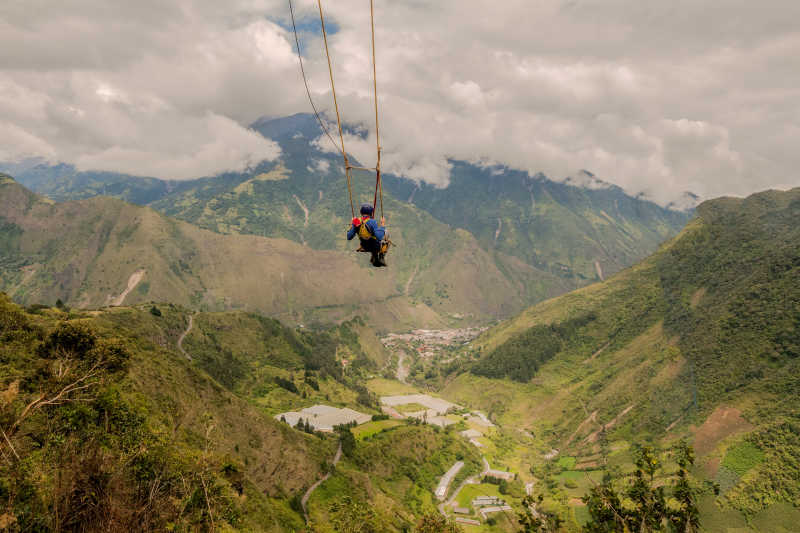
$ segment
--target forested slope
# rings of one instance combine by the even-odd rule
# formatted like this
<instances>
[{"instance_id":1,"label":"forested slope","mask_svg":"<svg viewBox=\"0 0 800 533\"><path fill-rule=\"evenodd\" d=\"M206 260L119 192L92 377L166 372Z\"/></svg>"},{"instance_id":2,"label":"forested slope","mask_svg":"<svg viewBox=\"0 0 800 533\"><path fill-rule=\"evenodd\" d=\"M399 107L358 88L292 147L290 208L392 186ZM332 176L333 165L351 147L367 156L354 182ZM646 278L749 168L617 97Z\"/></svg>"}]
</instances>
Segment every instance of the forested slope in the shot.
<instances>
[{"instance_id":1,"label":"forested slope","mask_svg":"<svg viewBox=\"0 0 800 533\"><path fill-rule=\"evenodd\" d=\"M699 454L699 476L719 483L721 490L716 503L754 517L776 505L800 505L800 316L800 188L786 192L768 191L743 199L722 198L700 205L697 219L650 258L608 280L540 304L488 332L476 342L480 356L469 372L450 382L443 394L486 409L499 420L520 423L543 439L542 454L552 447L596 467L603 453L618 465L630 460L626 447L631 443L669 443L687 437Z\"/></svg>"},{"instance_id":2,"label":"forested slope","mask_svg":"<svg viewBox=\"0 0 800 533\"><path fill-rule=\"evenodd\" d=\"M358 330L365 325L359 318L325 330L291 329L274 320L250 313L194 313L170 304L152 304L89 312L33 306L23 310L0 292L0 466L0 514L4 524L18 531L164 531L169 530L306 531L300 501L307 489L329 471L340 440L339 434L322 434L291 428L273 415L322 403L377 414L377 399L361 383L381 367L380 354L364 349ZM319 531L330 531L331 505L345 499L375 507L383 531L400 531L413 525L420 515L435 511L430 495L439 478L457 458L467 460L473 472L479 468L478 456L458 435L431 427L399 422L358 442L342 438L345 455L332 479L312 498L309 509Z\"/></svg>"}]
</instances>

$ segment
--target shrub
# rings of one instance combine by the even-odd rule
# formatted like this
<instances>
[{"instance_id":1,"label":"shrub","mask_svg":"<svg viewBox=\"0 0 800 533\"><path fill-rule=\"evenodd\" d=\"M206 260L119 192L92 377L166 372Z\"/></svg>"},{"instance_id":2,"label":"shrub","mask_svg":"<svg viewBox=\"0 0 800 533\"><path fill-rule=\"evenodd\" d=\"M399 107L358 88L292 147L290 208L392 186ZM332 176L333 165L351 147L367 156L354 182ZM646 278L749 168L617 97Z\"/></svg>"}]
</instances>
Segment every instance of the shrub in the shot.
<instances>
[{"instance_id":1,"label":"shrub","mask_svg":"<svg viewBox=\"0 0 800 533\"><path fill-rule=\"evenodd\" d=\"M276 376L275 379L276 384L288 391L298 395L298 391L299 392L296 386L293 381L283 378L279 376Z\"/></svg>"}]
</instances>

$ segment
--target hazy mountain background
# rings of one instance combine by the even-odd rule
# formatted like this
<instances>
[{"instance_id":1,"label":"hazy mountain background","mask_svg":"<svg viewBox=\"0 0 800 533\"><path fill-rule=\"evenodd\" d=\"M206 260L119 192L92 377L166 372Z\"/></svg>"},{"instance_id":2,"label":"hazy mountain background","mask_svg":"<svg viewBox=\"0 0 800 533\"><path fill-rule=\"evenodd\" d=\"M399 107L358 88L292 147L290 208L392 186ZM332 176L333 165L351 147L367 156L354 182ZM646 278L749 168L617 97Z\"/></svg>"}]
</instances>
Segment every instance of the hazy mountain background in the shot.
<instances>
[{"instance_id":1,"label":"hazy mountain background","mask_svg":"<svg viewBox=\"0 0 800 533\"><path fill-rule=\"evenodd\" d=\"M336 269L344 287L364 285L377 301L399 297L405 310L395 313L402 324L432 325L465 315L480 320L508 316L524 306L605 277L645 256L686 223L692 212L665 208L633 197L582 172L582 184L560 183L508 169L453 162L453 181L447 189L438 189L391 176L385 178L384 203L394 247L388 274L379 277L360 266L365 262L362 256L348 268ZM311 248L303 259L295 256L285 264L302 264L308 278L318 278L322 257L344 256L356 246L342 238L351 217L339 156L319 150L312 142L321 132L313 116L304 114L273 120L259 120L253 127L279 143L282 153L278 161L262 164L251 171L187 181L167 181L100 172L78 172L69 165L47 165L37 161L3 167L15 172L14 178L32 190L58 202L81 200L80 207L56 206L48 210L74 209L87 219L114 217L119 231L140 233L143 245L158 242L140 222L145 219L197 234L195 245L167 243L158 246L201 274L202 267L187 258L212 242L251 242L242 238L221 239L158 216L149 209L139 210L97 196L109 197L152 208L158 212L220 235L280 238ZM134 271L145 270L150 278L161 278L159 268L146 265L150 253L136 252L141 264L134 266L131 259L109 258L110 263L124 262L128 269L106 266L91 271L97 281L87 281L88 269L62 278L44 294L14 288L16 297L28 303L35 297L60 298L76 305L102 305L109 294L121 294ZM127 303L153 299L217 309L240 307L274 313L282 299L247 289L243 292L259 297L246 298L233 291L215 291L216 282L198 281L178 290L182 282L150 279L147 292L141 288L127 297ZM303 310L297 320L328 320L349 315L352 306L366 303L357 290L349 296L326 297L326 288L314 287L314 298L302 289L293 292L287 316ZM254 283L252 269L264 264L250 254L250 244L205 262L221 272L235 270L237 282ZM367 173L355 173L355 204L372 200L374 182ZM175 259L164 262L163 276L177 279L176 268ZM17 276L15 283L6 276L5 289L11 291L14 283L31 284L34 278ZM90 240L91 226L85 222L74 238ZM35 224L33 218L55 220L47 210L28 218L28 224ZM280 248L301 250L281 241ZM96 237L103 241L109 236L98 230ZM339 254L317 255L315 251L333 251ZM159 232L177 236L174 230Z\"/></svg>"}]
</instances>

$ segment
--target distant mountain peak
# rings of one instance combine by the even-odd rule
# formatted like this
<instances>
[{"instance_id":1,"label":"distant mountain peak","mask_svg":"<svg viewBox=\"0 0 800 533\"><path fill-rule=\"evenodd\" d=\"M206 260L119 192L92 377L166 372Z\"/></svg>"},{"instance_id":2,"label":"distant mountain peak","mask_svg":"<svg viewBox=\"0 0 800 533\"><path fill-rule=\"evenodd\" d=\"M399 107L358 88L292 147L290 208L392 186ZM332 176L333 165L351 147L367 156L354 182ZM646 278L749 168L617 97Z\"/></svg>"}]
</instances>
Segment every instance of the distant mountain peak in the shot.
<instances>
[{"instance_id":1,"label":"distant mountain peak","mask_svg":"<svg viewBox=\"0 0 800 533\"><path fill-rule=\"evenodd\" d=\"M684 191L679 197L667 204L666 208L678 211L690 211L696 208L702 201L701 197L689 191Z\"/></svg>"},{"instance_id":2,"label":"distant mountain peak","mask_svg":"<svg viewBox=\"0 0 800 533\"><path fill-rule=\"evenodd\" d=\"M572 175L565 177L561 182L565 184L574 186L594 190L609 189L615 186L610 183L600 179L596 175L586 170L582 169Z\"/></svg>"}]
</instances>

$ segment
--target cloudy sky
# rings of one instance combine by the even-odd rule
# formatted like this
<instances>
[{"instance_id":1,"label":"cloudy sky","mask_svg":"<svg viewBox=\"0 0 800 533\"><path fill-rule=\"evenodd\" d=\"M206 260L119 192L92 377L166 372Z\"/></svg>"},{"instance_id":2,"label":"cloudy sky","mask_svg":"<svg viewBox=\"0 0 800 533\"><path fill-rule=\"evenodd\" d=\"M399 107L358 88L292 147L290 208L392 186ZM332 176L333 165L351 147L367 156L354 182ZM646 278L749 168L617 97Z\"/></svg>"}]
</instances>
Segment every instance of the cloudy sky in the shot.
<instances>
[{"instance_id":1,"label":"cloudy sky","mask_svg":"<svg viewBox=\"0 0 800 533\"><path fill-rule=\"evenodd\" d=\"M800 3L795 0L504 0L375 0L384 167L401 175L442 185L448 183L448 158L503 164L560 179L585 168L633 193L644 191L664 203L688 189L705 197L800 185ZM246 128L260 116L281 116L309 110L298 68L285 0L70 0L2 0L0 8L0 161L39 156L85 168L180 179L204 176L279 156L279 148ZM341 110L346 121L368 128L367 140L348 139L348 150L367 163L374 159L368 0L323 0L323 6L334 33L330 38ZM323 109L331 110L327 70L319 34L315 0L295 0L306 64L315 99Z\"/></svg>"}]
</instances>

